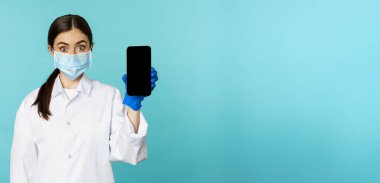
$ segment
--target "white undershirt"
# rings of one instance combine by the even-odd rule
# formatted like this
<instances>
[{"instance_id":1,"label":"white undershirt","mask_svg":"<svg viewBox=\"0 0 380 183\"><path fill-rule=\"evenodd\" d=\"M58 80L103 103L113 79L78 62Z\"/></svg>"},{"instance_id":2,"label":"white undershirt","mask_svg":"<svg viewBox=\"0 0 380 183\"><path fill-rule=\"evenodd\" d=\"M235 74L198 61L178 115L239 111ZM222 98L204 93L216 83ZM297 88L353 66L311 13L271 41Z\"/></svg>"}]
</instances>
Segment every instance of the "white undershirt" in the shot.
<instances>
[{"instance_id":1,"label":"white undershirt","mask_svg":"<svg viewBox=\"0 0 380 183\"><path fill-rule=\"evenodd\" d=\"M77 89L70 89L64 88L65 92L69 99L70 101L77 93Z\"/></svg>"}]
</instances>

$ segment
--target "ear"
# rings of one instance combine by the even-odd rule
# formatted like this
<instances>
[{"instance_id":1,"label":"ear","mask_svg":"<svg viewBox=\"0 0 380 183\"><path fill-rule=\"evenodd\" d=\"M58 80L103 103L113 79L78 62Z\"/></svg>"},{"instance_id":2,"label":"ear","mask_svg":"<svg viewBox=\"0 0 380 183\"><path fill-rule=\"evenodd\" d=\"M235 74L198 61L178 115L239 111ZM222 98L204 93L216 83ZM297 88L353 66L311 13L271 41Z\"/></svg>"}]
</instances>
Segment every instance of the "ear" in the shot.
<instances>
[{"instance_id":1,"label":"ear","mask_svg":"<svg viewBox=\"0 0 380 183\"><path fill-rule=\"evenodd\" d=\"M49 44L48 46L48 50L53 57L54 55L53 50L51 46Z\"/></svg>"}]
</instances>

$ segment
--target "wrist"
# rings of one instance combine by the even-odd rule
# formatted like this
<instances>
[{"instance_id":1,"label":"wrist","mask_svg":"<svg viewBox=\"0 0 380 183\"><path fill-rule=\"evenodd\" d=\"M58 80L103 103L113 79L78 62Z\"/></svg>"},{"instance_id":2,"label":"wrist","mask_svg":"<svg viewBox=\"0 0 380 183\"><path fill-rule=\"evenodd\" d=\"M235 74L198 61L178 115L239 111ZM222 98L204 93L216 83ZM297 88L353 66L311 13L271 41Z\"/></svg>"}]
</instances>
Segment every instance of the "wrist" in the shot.
<instances>
[{"instance_id":1,"label":"wrist","mask_svg":"<svg viewBox=\"0 0 380 183\"><path fill-rule=\"evenodd\" d=\"M127 93L126 93L123 100L123 104L126 105L135 111L139 110L142 106L141 104L141 100L140 100L136 97L127 95Z\"/></svg>"}]
</instances>

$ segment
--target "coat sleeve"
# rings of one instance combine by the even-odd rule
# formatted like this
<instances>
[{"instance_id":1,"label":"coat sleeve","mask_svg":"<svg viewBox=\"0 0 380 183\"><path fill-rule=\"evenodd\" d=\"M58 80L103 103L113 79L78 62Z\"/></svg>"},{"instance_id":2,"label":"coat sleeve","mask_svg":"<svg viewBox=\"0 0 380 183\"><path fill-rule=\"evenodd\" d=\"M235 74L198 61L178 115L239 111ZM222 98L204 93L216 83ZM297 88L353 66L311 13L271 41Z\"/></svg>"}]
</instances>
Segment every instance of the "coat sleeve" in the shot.
<instances>
[{"instance_id":1,"label":"coat sleeve","mask_svg":"<svg viewBox=\"0 0 380 183\"><path fill-rule=\"evenodd\" d=\"M112 117L110 137L109 143L110 147L110 161L121 161L130 164L135 165L140 162L147 158L147 150L146 137L148 125L141 111L140 114L140 122L139 126L138 133L134 132L133 126L126 113L127 108L124 104L119 90L114 87L114 94L112 108Z\"/></svg>"},{"instance_id":2,"label":"coat sleeve","mask_svg":"<svg viewBox=\"0 0 380 183\"><path fill-rule=\"evenodd\" d=\"M25 97L18 109L15 120L13 137L11 150L10 165L10 183L26 183L30 182L33 174L36 169L38 152L37 147L34 143L32 133L30 128L30 124L28 115L30 108L29 103L28 105L26 101Z\"/></svg>"}]
</instances>

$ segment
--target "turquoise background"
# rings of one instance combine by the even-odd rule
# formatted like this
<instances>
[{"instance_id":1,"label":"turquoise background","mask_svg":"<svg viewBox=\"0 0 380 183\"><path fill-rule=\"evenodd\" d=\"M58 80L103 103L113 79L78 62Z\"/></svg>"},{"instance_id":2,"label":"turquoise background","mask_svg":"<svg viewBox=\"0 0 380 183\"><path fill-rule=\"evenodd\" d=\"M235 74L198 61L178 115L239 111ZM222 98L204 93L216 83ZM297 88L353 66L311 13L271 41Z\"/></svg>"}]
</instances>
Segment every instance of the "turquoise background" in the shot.
<instances>
[{"instance_id":1,"label":"turquoise background","mask_svg":"<svg viewBox=\"0 0 380 183\"><path fill-rule=\"evenodd\" d=\"M142 110L149 123L148 138L148 159L135 166L117 162L113 164L116 182L251 182L259 183L352 182L368 183L379 182L380 156L380 85L380 20L379 1L361 0L328 0L312 1L290 0L285 1L277 0L260 1L254 0L215 1L209 0L173 1L168 0L152 1L143 0L129 1L50 1L46 0L30 1L0 0L0 86L0 182L9 182L9 158L16 110L27 93L42 84L54 68L52 58L47 50L47 32L52 21L59 16L70 13L82 15L90 23L94 36L94 65L87 73L90 78L115 86L123 91L122 75L125 71L125 48L130 45L149 44L152 48L152 62L160 78L152 95L144 100Z\"/></svg>"}]
</instances>

